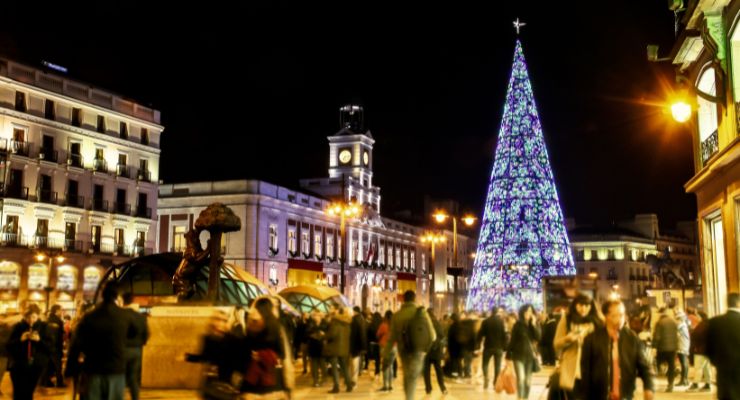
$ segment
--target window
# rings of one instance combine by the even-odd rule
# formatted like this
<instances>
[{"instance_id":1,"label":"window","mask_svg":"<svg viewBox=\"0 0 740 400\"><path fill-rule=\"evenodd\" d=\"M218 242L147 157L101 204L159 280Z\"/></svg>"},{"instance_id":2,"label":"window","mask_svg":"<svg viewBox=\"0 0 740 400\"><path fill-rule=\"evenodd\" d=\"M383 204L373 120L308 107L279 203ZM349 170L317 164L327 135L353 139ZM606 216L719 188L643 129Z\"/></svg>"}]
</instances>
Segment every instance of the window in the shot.
<instances>
[{"instance_id":1,"label":"window","mask_svg":"<svg viewBox=\"0 0 740 400\"><path fill-rule=\"evenodd\" d=\"M278 228L276 224L270 224L269 227L269 248L272 250L277 250L278 248Z\"/></svg>"},{"instance_id":2,"label":"window","mask_svg":"<svg viewBox=\"0 0 740 400\"><path fill-rule=\"evenodd\" d=\"M415 262L415 252L416 251L412 250L410 252L410 267L415 270L416 267Z\"/></svg>"},{"instance_id":3,"label":"window","mask_svg":"<svg viewBox=\"0 0 740 400\"><path fill-rule=\"evenodd\" d=\"M359 241L355 240L352 243L352 251L350 261L350 263L357 263L360 261L359 258Z\"/></svg>"},{"instance_id":4,"label":"window","mask_svg":"<svg viewBox=\"0 0 740 400\"><path fill-rule=\"evenodd\" d=\"M705 237L705 243L703 247L706 255L705 275L706 281L704 285L707 295L707 311L712 315L718 315L726 312L727 278L724 239L723 223L721 215L719 214L706 220L705 225L708 234Z\"/></svg>"},{"instance_id":5,"label":"window","mask_svg":"<svg viewBox=\"0 0 740 400\"><path fill-rule=\"evenodd\" d=\"M15 102L15 110L17 111L26 112L27 110L26 101L26 97L24 92L16 91Z\"/></svg>"},{"instance_id":6,"label":"window","mask_svg":"<svg viewBox=\"0 0 740 400\"><path fill-rule=\"evenodd\" d=\"M145 128L141 128L141 137L140 135L141 144L145 145L149 145L149 139L148 130Z\"/></svg>"},{"instance_id":7,"label":"window","mask_svg":"<svg viewBox=\"0 0 740 400\"><path fill-rule=\"evenodd\" d=\"M121 254L123 253L125 241L124 240L124 230L120 228L116 228L114 232L114 240L116 251L117 253Z\"/></svg>"},{"instance_id":8,"label":"window","mask_svg":"<svg viewBox=\"0 0 740 400\"><path fill-rule=\"evenodd\" d=\"M64 291L74 291L76 288L76 268L69 266L62 266L57 269L57 289Z\"/></svg>"},{"instance_id":9,"label":"window","mask_svg":"<svg viewBox=\"0 0 740 400\"><path fill-rule=\"evenodd\" d=\"M277 277L277 270L273 263L271 265L269 271L269 280L273 282L276 282L278 278Z\"/></svg>"},{"instance_id":10,"label":"window","mask_svg":"<svg viewBox=\"0 0 740 400\"><path fill-rule=\"evenodd\" d=\"M100 280L100 272L97 267L91 266L84 269L83 278L83 292L94 292L97 288L98 284Z\"/></svg>"},{"instance_id":11,"label":"window","mask_svg":"<svg viewBox=\"0 0 740 400\"><path fill-rule=\"evenodd\" d=\"M71 119L71 123L73 126L80 127L82 123L82 110L79 108L73 108L72 111Z\"/></svg>"},{"instance_id":12,"label":"window","mask_svg":"<svg viewBox=\"0 0 740 400\"><path fill-rule=\"evenodd\" d=\"M40 247L45 247L48 243L48 225L49 219L37 219L37 226L35 236L36 245Z\"/></svg>"},{"instance_id":13,"label":"window","mask_svg":"<svg viewBox=\"0 0 740 400\"><path fill-rule=\"evenodd\" d=\"M314 235L314 253L318 258L322 257L322 237L321 232L316 232Z\"/></svg>"},{"instance_id":14,"label":"window","mask_svg":"<svg viewBox=\"0 0 740 400\"><path fill-rule=\"evenodd\" d=\"M295 229L292 229L288 231L288 251L294 254L296 253L296 233Z\"/></svg>"},{"instance_id":15,"label":"window","mask_svg":"<svg viewBox=\"0 0 740 400\"><path fill-rule=\"evenodd\" d=\"M334 256L333 235L327 235L326 240L326 253L327 257L333 258Z\"/></svg>"},{"instance_id":16,"label":"window","mask_svg":"<svg viewBox=\"0 0 740 400\"><path fill-rule=\"evenodd\" d=\"M35 264L28 267L28 286L29 290L41 290L48 285L48 280L49 276L48 271L48 267L43 264Z\"/></svg>"},{"instance_id":17,"label":"window","mask_svg":"<svg viewBox=\"0 0 740 400\"><path fill-rule=\"evenodd\" d=\"M118 165L123 165L123 166L127 165L127 155L122 153L119 153L118 158Z\"/></svg>"},{"instance_id":18,"label":"window","mask_svg":"<svg viewBox=\"0 0 740 400\"><path fill-rule=\"evenodd\" d=\"M55 118L55 105L53 101L48 99L45 99L44 108L44 117L47 119L54 120Z\"/></svg>"},{"instance_id":19,"label":"window","mask_svg":"<svg viewBox=\"0 0 740 400\"><path fill-rule=\"evenodd\" d=\"M68 249L78 249L75 245L76 235L76 223L72 222L66 222L65 229L65 247Z\"/></svg>"},{"instance_id":20,"label":"window","mask_svg":"<svg viewBox=\"0 0 740 400\"><path fill-rule=\"evenodd\" d=\"M136 236L135 243L136 253L143 252L145 244L146 244L146 233L142 231L137 231ZM224 247L223 245L225 238L226 235L222 235L222 247Z\"/></svg>"},{"instance_id":21,"label":"window","mask_svg":"<svg viewBox=\"0 0 740 400\"><path fill-rule=\"evenodd\" d=\"M423 253L421 253L421 264L422 272L426 273L427 269L425 254Z\"/></svg>"},{"instance_id":22,"label":"window","mask_svg":"<svg viewBox=\"0 0 740 400\"><path fill-rule=\"evenodd\" d=\"M128 130L126 122L120 122L119 125L119 134L120 138L125 139L129 138L128 137Z\"/></svg>"},{"instance_id":23,"label":"window","mask_svg":"<svg viewBox=\"0 0 740 400\"><path fill-rule=\"evenodd\" d=\"M184 252L186 245L185 237L184 236L186 232L186 226L179 225L173 227L172 239L173 247L172 251L179 252Z\"/></svg>"},{"instance_id":24,"label":"window","mask_svg":"<svg viewBox=\"0 0 740 400\"><path fill-rule=\"evenodd\" d=\"M717 104L699 96L697 98L698 109L697 114L701 156L702 162L706 162L718 149L718 138L717 134L718 122L718 117ZM716 95L716 80L714 68L707 68L700 76L697 87L699 91L714 96Z\"/></svg>"},{"instance_id":25,"label":"window","mask_svg":"<svg viewBox=\"0 0 740 400\"><path fill-rule=\"evenodd\" d=\"M104 133L106 132L106 126L105 117L101 115L97 115L97 123L96 128L97 132Z\"/></svg>"},{"instance_id":26,"label":"window","mask_svg":"<svg viewBox=\"0 0 740 400\"><path fill-rule=\"evenodd\" d=\"M404 249L402 251L402 267L404 268L408 268L407 251L408 250Z\"/></svg>"},{"instance_id":27,"label":"window","mask_svg":"<svg viewBox=\"0 0 740 400\"><path fill-rule=\"evenodd\" d=\"M385 244L381 244L379 247L379 249L378 262L382 265L386 265L385 252Z\"/></svg>"},{"instance_id":28,"label":"window","mask_svg":"<svg viewBox=\"0 0 740 400\"><path fill-rule=\"evenodd\" d=\"M90 248L95 252L100 252L101 238L102 227L98 225L92 225L91 230L91 244Z\"/></svg>"},{"instance_id":29,"label":"window","mask_svg":"<svg viewBox=\"0 0 740 400\"><path fill-rule=\"evenodd\" d=\"M14 262L8 261L2 261L0 264L0 289L18 289L20 281L20 265Z\"/></svg>"},{"instance_id":30,"label":"window","mask_svg":"<svg viewBox=\"0 0 740 400\"><path fill-rule=\"evenodd\" d=\"M139 162L139 170L138 179L141 180L146 181L150 181L150 174L148 168L148 160L146 159L140 159Z\"/></svg>"},{"instance_id":31,"label":"window","mask_svg":"<svg viewBox=\"0 0 740 400\"><path fill-rule=\"evenodd\" d=\"M302 233L301 231L301 251L304 255L308 255L310 252L308 233L308 232L303 231Z\"/></svg>"},{"instance_id":32,"label":"window","mask_svg":"<svg viewBox=\"0 0 740 400\"><path fill-rule=\"evenodd\" d=\"M395 251L395 258L394 265L397 267L401 267L401 250L400 248L396 248Z\"/></svg>"}]
</instances>

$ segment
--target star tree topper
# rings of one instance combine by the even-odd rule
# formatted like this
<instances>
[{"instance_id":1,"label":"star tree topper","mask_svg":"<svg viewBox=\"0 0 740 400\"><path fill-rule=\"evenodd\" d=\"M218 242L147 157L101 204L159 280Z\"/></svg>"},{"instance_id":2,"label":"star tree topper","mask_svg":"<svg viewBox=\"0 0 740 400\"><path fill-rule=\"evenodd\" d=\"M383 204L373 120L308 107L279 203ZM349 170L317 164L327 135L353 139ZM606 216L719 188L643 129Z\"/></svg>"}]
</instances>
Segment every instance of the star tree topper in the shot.
<instances>
[{"instance_id":1,"label":"star tree topper","mask_svg":"<svg viewBox=\"0 0 740 400\"><path fill-rule=\"evenodd\" d=\"M526 25L526 23L522 22L521 23L518 17L513 23L513 25L517 32L517 35L521 34L520 33L520 28Z\"/></svg>"}]
</instances>

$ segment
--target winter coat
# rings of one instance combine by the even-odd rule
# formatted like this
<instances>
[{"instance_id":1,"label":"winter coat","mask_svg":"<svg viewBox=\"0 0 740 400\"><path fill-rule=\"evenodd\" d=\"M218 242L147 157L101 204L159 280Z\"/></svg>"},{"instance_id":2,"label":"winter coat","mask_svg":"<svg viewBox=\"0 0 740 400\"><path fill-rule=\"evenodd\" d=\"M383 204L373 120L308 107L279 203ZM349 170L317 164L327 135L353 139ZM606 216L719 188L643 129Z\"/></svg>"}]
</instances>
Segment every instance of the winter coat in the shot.
<instances>
[{"instance_id":1,"label":"winter coat","mask_svg":"<svg viewBox=\"0 0 740 400\"><path fill-rule=\"evenodd\" d=\"M350 328L350 335L349 350L352 357L356 357L367 351L367 325L365 320L361 314L357 313L352 318Z\"/></svg>"},{"instance_id":2,"label":"winter coat","mask_svg":"<svg viewBox=\"0 0 740 400\"><path fill-rule=\"evenodd\" d=\"M498 315L493 315L484 320L477 336L478 347L480 347L481 341L483 344L483 348L487 350L491 349L496 350L503 350L506 346L506 341L507 339L503 320Z\"/></svg>"},{"instance_id":3,"label":"winter coat","mask_svg":"<svg viewBox=\"0 0 740 400\"><path fill-rule=\"evenodd\" d=\"M523 321L517 321L512 330L511 338L507 352L507 359L520 361L529 360L534 360L535 356L534 349L535 344L533 342L539 341L541 333L539 328L536 323L525 324Z\"/></svg>"},{"instance_id":4,"label":"winter coat","mask_svg":"<svg viewBox=\"0 0 740 400\"><path fill-rule=\"evenodd\" d=\"M418 306L412 302L405 302L397 312L393 315L391 323L391 336L389 340L386 344L383 350L383 358L387 358L389 356L394 344L398 345L398 351L401 356L414 354L411 349L406 349L403 339L403 334L404 330L408 324L416 315ZM436 340L436 333L434 332L434 328L428 314L425 311L423 314L426 322L428 325L428 329L431 334L431 339L432 341Z\"/></svg>"},{"instance_id":5,"label":"winter coat","mask_svg":"<svg viewBox=\"0 0 740 400\"><path fill-rule=\"evenodd\" d=\"M436 335L436 339L433 343L431 348L427 354L428 359L433 361L438 360L442 360L443 358L445 338L444 335L443 330L440 324L436 319L432 319L432 324L434 328Z\"/></svg>"},{"instance_id":6,"label":"winter coat","mask_svg":"<svg viewBox=\"0 0 740 400\"><path fill-rule=\"evenodd\" d=\"M583 342L575 341L569 341L567 335L571 332L582 330L587 332L584 336L594 331L595 327L593 323L581 324L574 324L573 322L569 328L566 316L562 316L559 320L553 342L554 348L556 353L561 353L560 360L560 387L565 390L573 390L575 384L575 380L582 377L580 366Z\"/></svg>"},{"instance_id":7,"label":"winter coat","mask_svg":"<svg viewBox=\"0 0 740 400\"><path fill-rule=\"evenodd\" d=\"M306 324L306 335L308 347L308 355L312 358L317 358L322 356L323 348L323 343L325 332L328 328L328 325L322 322L317 324L314 320L309 320Z\"/></svg>"},{"instance_id":8,"label":"winter coat","mask_svg":"<svg viewBox=\"0 0 740 400\"><path fill-rule=\"evenodd\" d=\"M691 337L690 351L694 354L706 355L706 344L707 336L708 320L701 320L692 332Z\"/></svg>"},{"instance_id":9,"label":"winter coat","mask_svg":"<svg viewBox=\"0 0 740 400\"><path fill-rule=\"evenodd\" d=\"M384 320L380 325L376 333L376 337L378 338L378 342L381 348L385 346L390 338L390 323Z\"/></svg>"},{"instance_id":10,"label":"winter coat","mask_svg":"<svg viewBox=\"0 0 740 400\"><path fill-rule=\"evenodd\" d=\"M9 370L17 369L21 371L31 366L45 368L48 363L52 348L51 340L45 329L45 325L42 321L38 321L31 327L26 320L22 320L13 326L7 345L7 350L9 357ZM31 331L36 331L39 335L40 341L35 341L29 340L25 341L21 341L22 334Z\"/></svg>"},{"instance_id":11,"label":"winter coat","mask_svg":"<svg viewBox=\"0 0 740 400\"><path fill-rule=\"evenodd\" d=\"M669 316L664 315L656 324L653 336L653 345L658 352L676 352L678 349L678 326L675 320Z\"/></svg>"},{"instance_id":12,"label":"winter coat","mask_svg":"<svg viewBox=\"0 0 740 400\"><path fill-rule=\"evenodd\" d=\"M679 312L676 316L678 323L677 322L678 340L678 346L677 353L682 354L688 355L690 348L690 331L689 322L683 312Z\"/></svg>"},{"instance_id":13,"label":"winter coat","mask_svg":"<svg viewBox=\"0 0 740 400\"><path fill-rule=\"evenodd\" d=\"M351 315L350 316L344 313L337 313L331 317L325 337L324 341L323 354L324 357L349 357Z\"/></svg>"}]
</instances>

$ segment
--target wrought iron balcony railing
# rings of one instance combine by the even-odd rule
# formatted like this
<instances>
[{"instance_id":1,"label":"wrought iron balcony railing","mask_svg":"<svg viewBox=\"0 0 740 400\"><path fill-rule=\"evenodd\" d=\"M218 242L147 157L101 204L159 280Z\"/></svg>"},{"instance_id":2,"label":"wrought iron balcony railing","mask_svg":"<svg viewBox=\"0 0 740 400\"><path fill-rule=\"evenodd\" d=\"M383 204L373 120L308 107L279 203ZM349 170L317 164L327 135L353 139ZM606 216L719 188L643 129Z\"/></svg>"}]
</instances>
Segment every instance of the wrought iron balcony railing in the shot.
<instances>
[{"instance_id":1,"label":"wrought iron balcony railing","mask_svg":"<svg viewBox=\"0 0 740 400\"><path fill-rule=\"evenodd\" d=\"M123 164L118 164L116 167L116 175L121 177L130 178L131 176L131 167L128 166Z\"/></svg>"},{"instance_id":2,"label":"wrought iron balcony railing","mask_svg":"<svg viewBox=\"0 0 740 400\"><path fill-rule=\"evenodd\" d=\"M5 197L19 199L28 200L28 187L21 187L10 185L12 186L4 186L3 192Z\"/></svg>"},{"instance_id":3,"label":"wrought iron balcony railing","mask_svg":"<svg viewBox=\"0 0 740 400\"><path fill-rule=\"evenodd\" d=\"M113 202L113 207L112 207L110 211L115 214L130 215L131 213L131 204Z\"/></svg>"},{"instance_id":4,"label":"wrought iron balcony railing","mask_svg":"<svg viewBox=\"0 0 740 400\"><path fill-rule=\"evenodd\" d=\"M84 198L83 196L67 194L66 198L65 199L64 205L69 207L84 208Z\"/></svg>"},{"instance_id":5,"label":"wrought iron balcony railing","mask_svg":"<svg viewBox=\"0 0 740 400\"><path fill-rule=\"evenodd\" d=\"M97 199L91 199L90 205L90 209L94 211L100 211L107 212L109 208L108 206L108 202L107 200Z\"/></svg>"},{"instance_id":6,"label":"wrought iron balcony railing","mask_svg":"<svg viewBox=\"0 0 740 400\"><path fill-rule=\"evenodd\" d=\"M82 155L72 153L68 155L67 162L68 165L74 167L80 168L84 168L84 161Z\"/></svg>"},{"instance_id":7,"label":"wrought iron balcony railing","mask_svg":"<svg viewBox=\"0 0 740 400\"><path fill-rule=\"evenodd\" d=\"M139 169L137 176L137 180L147 182L151 182L151 172L147 170L145 170Z\"/></svg>"},{"instance_id":8,"label":"wrought iron balcony railing","mask_svg":"<svg viewBox=\"0 0 740 400\"><path fill-rule=\"evenodd\" d=\"M152 218L152 209L148 207L143 207L139 206L138 208L137 206L134 215L136 217L138 217L150 219Z\"/></svg>"},{"instance_id":9,"label":"wrought iron balcony railing","mask_svg":"<svg viewBox=\"0 0 740 400\"><path fill-rule=\"evenodd\" d=\"M56 163L58 162L58 151L51 149L49 149L41 148L39 152L39 159L45 161Z\"/></svg>"},{"instance_id":10,"label":"wrought iron balcony railing","mask_svg":"<svg viewBox=\"0 0 740 400\"><path fill-rule=\"evenodd\" d=\"M57 192L49 190L39 190L37 194L37 198L39 202L50 204L57 204Z\"/></svg>"},{"instance_id":11,"label":"wrought iron balcony railing","mask_svg":"<svg viewBox=\"0 0 740 400\"><path fill-rule=\"evenodd\" d=\"M9 148L10 152L21 156L28 157L30 153L30 143L21 141L11 140Z\"/></svg>"},{"instance_id":12,"label":"wrought iron balcony railing","mask_svg":"<svg viewBox=\"0 0 740 400\"><path fill-rule=\"evenodd\" d=\"M701 150L701 157L702 165L705 166L707 162L718 150L718 131L716 130L700 143Z\"/></svg>"},{"instance_id":13,"label":"wrought iron balcony railing","mask_svg":"<svg viewBox=\"0 0 740 400\"><path fill-rule=\"evenodd\" d=\"M104 159L94 159L93 162L93 170L97 172L103 172L107 173L108 171L107 161Z\"/></svg>"}]
</instances>

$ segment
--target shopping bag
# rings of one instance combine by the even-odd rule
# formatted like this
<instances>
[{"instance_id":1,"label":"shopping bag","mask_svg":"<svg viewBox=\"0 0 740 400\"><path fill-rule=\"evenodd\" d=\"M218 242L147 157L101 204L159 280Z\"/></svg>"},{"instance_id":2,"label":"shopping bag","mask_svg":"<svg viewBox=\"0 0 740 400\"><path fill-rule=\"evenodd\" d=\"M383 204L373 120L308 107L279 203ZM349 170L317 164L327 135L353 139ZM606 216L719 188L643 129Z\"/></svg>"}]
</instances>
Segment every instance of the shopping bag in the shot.
<instances>
[{"instance_id":1,"label":"shopping bag","mask_svg":"<svg viewBox=\"0 0 740 400\"><path fill-rule=\"evenodd\" d=\"M495 383L494 390L495 388L496 393L500 393L504 391L508 394L516 394L516 377L512 367L510 363L506 363L504 368L499 375Z\"/></svg>"}]
</instances>

